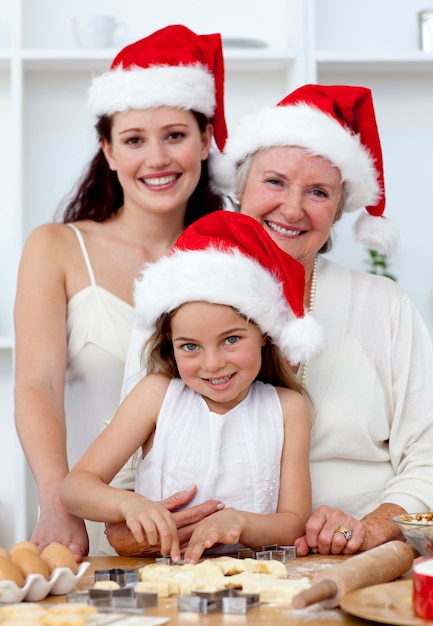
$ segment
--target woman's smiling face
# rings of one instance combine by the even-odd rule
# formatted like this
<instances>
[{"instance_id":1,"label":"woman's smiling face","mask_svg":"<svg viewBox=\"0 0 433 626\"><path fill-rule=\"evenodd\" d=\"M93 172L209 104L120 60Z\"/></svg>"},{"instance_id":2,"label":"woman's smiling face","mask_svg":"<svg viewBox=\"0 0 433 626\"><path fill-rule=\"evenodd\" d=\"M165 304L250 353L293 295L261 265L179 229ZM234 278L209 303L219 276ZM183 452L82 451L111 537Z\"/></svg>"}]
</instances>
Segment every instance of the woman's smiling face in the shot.
<instances>
[{"instance_id":1,"label":"woman's smiling face","mask_svg":"<svg viewBox=\"0 0 433 626\"><path fill-rule=\"evenodd\" d=\"M326 159L310 153L303 148L294 146L284 146L265 149L258 152L252 160L243 192L240 198L241 212L258 220L277 244L282 249L307 267L311 267L315 256L327 240L337 215L343 196L343 185L339 170Z\"/></svg>"},{"instance_id":2,"label":"woman's smiling face","mask_svg":"<svg viewBox=\"0 0 433 626\"><path fill-rule=\"evenodd\" d=\"M103 141L102 146L110 168L116 171L124 192L125 204L135 205L140 209L158 213L185 212L188 200L197 186L201 175L202 161L208 157L212 138L212 126L208 125L202 133L193 112L165 106L152 109L132 110L116 113L113 117L111 136L111 143Z\"/></svg>"}]
</instances>

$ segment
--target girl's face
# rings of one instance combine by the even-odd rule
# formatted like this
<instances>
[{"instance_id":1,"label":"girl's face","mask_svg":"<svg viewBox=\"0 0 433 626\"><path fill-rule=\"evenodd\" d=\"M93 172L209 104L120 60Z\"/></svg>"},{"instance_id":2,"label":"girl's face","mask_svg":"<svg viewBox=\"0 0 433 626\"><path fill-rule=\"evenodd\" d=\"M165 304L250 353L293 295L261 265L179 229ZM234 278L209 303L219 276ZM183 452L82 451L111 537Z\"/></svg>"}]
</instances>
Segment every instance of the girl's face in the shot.
<instances>
[{"instance_id":1,"label":"girl's face","mask_svg":"<svg viewBox=\"0 0 433 626\"><path fill-rule=\"evenodd\" d=\"M203 396L210 410L223 415L242 401L247 395L251 384L258 375L261 365L261 350L267 341L255 324L248 322L230 306L200 302L191 302L181 306L171 320L171 326L174 355L180 376L187 386Z\"/></svg>"},{"instance_id":2,"label":"girl's face","mask_svg":"<svg viewBox=\"0 0 433 626\"><path fill-rule=\"evenodd\" d=\"M343 186L339 170L323 157L310 155L303 147L274 147L258 152L252 162L246 181L245 190L240 198L241 212L259 220L279 247L303 264L307 268L312 267L315 255L327 240L336 217L343 194Z\"/></svg>"},{"instance_id":3,"label":"girl's face","mask_svg":"<svg viewBox=\"0 0 433 626\"><path fill-rule=\"evenodd\" d=\"M200 178L202 160L207 159L214 129L210 123L202 134L192 112L164 106L155 109L137 110L116 113L113 118L110 143L102 139L101 146L111 169L117 172L118 178L124 192L124 206L159 214L169 214L173 212L185 212L188 200L195 189Z\"/></svg>"}]
</instances>

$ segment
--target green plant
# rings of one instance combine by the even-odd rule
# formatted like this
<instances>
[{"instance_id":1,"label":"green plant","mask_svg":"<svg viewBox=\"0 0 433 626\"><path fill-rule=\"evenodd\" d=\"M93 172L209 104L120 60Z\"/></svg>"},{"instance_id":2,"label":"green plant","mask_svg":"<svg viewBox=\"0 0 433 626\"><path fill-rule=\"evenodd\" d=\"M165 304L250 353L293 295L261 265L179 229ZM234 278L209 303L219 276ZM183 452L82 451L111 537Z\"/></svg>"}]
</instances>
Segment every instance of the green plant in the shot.
<instances>
[{"instance_id":1,"label":"green plant","mask_svg":"<svg viewBox=\"0 0 433 626\"><path fill-rule=\"evenodd\" d=\"M375 250L368 248L368 253L369 257L367 261L369 273L384 276L394 281L398 281L397 280L396 276L389 272L389 263L387 255L380 253Z\"/></svg>"}]
</instances>

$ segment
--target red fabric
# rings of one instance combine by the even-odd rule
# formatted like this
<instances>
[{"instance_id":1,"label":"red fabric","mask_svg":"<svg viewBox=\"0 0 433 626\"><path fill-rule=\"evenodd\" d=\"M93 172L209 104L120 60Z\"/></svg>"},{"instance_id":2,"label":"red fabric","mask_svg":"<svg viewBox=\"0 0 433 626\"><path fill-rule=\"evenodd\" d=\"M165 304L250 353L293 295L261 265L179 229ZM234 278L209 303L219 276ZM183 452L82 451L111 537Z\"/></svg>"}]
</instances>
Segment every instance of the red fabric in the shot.
<instances>
[{"instance_id":1,"label":"red fabric","mask_svg":"<svg viewBox=\"0 0 433 626\"><path fill-rule=\"evenodd\" d=\"M146 37L127 46L118 53L111 65L111 69L121 66L125 69L136 67L145 68L156 65L168 65L173 66L202 64L207 67L214 77L215 84L216 106L214 116L215 140L218 147L222 152L227 138L227 131L224 113L224 64L221 38L220 34L198 35L183 25L171 25L157 31Z\"/></svg>"},{"instance_id":2,"label":"red fabric","mask_svg":"<svg viewBox=\"0 0 433 626\"><path fill-rule=\"evenodd\" d=\"M304 307L305 271L302 265L279 248L258 221L246 215L228 211L221 210L206 216L196 221L181 234L173 249L190 250L201 250L214 246L221 250L235 248L245 255L251 258L273 274L281 282L286 299L296 317L304 317Z\"/></svg>"},{"instance_id":3,"label":"red fabric","mask_svg":"<svg viewBox=\"0 0 433 626\"><path fill-rule=\"evenodd\" d=\"M315 107L332 117L350 132L359 136L362 144L370 153L374 160L382 196L377 205L366 207L367 211L373 216L382 216L385 209L385 191L382 152L380 140L373 103L371 90L364 87L337 85L328 86L324 85L307 84L299 88L280 101L277 106L287 106L302 102Z\"/></svg>"}]
</instances>

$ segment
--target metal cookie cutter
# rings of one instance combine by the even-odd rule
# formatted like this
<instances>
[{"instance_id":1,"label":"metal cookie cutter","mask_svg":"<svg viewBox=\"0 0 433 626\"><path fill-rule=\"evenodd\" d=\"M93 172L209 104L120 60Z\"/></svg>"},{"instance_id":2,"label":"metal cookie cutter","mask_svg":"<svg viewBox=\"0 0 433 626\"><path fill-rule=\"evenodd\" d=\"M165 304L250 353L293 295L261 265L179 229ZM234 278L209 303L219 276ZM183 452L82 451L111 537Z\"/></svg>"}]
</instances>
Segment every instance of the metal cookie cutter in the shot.
<instances>
[{"instance_id":1,"label":"metal cookie cutter","mask_svg":"<svg viewBox=\"0 0 433 626\"><path fill-rule=\"evenodd\" d=\"M238 550L238 558L253 558L259 560L277 560L285 563L296 558L296 546L281 546L277 544L274 544L265 546L256 549L246 548Z\"/></svg>"},{"instance_id":2,"label":"metal cookie cutter","mask_svg":"<svg viewBox=\"0 0 433 626\"><path fill-rule=\"evenodd\" d=\"M158 602L158 597L156 592L137 592L131 587L125 587L117 589L107 589L91 588L88 590L89 596L89 603L100 610L105 610L110 609L114 611L129 611L142 610L151 606L157 606Z\"/></svg>"},{"instance_id":3,"label":"metal cookie cutter","mask_svg":"<svg viewBox=\"0 0 433 626\"><path fill-rule=\"evenodd\" d=\"M170 555L164 555L166 556L157 557L155 558L155 562L156 564L177 565L184 565L184 561L185 560L181 559L177 562L173 561Z\"/></svg>"},{"instance_id":4,"label":"metal cookie cutter","mask_svg":"<svg viewBox=\"0 0 433 626\"><path fill-rule=\"evenodd\" d=\"M117 589L107 589L91 588L86 591L73 592L67 595L67 603L86 603L96 608L100 612L111 612L134 613L142 614L147 607L157 606L158 602L158 596L156 592L137 592L131 587L125 587Z\"/></svg>"},{"instance_id":5,"label":"metal cookie cutter","mask_svg":"<svg viewBox=\"0 0 433 626\"><path fill-rule=\"evenodd\" d=\"M91 587L87 591L68 594L67 599L68 602L85 602L97 608L98 612L112 612L133 613L142 614L147 607L157 606L158 602L158 594L155 592L143 592L135 591L134 586L140 579L139 570L126 570L118 568L114 568L110 570L96 570L94 577L95 582L102 581L115 581L119 586L119 588L113 589L107 589Z\"/></svg>"},{"instance_id":6,"label":"metal cookie cutter","mask_svg":"<svg viewBox=\"0 0 433 626\"><path fill-rule=\"evenodd\" d=\"M189 595L182 595L178 596L178 610L207 614L211 611L227 613L246 614L248 609L259 604L259 594L248 594L239 592L232 588L228 588L214 592L194 591Z\"/></svg>"},{"instance_id":7,"label":"metal cookie cutter","mask_svg":"<svg viewBox=\"0 0 433 626\"><path fill-rule=\"evenodd\" d=\"M114 568L107 570L96 570L94 576L94 581L114 581L119 584L120 587L133 586L140 581L140 575L138 569L133 569L127 570L119 568Z\"/></svg>"}]
</instances>

